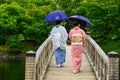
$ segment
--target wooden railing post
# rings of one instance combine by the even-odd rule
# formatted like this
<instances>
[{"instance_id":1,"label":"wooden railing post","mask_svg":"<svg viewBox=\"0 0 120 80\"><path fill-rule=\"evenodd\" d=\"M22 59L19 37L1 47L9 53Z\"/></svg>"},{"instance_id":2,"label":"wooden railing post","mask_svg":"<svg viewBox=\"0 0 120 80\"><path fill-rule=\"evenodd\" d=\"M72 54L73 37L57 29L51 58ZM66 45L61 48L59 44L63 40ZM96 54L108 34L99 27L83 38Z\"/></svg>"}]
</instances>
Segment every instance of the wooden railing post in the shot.
<instances>
[{"instance_id":1,"label":"wooden railing post","mask_svg":"<svg viewBox=\"0 0 120 80\"><path fill-rule=\"evenodd\" d=\"M25 80L33 80L34 79L34 75L35 61L35 52L33 51L29 51L27 52L26 53L26 58L25 71Z\"/></svg>"},{"instance_id":2,"label":"wooden railing post","mask_svg":"<svg viewBox=\"0 0 120 80\"><path fill-rule=\"evenodd\" d=\"M112 52L108 52L109 60L109 80L119 80L119 54L117 52L111 51Z\"/></svg>"},{"instance_id":3,"label":"wooden railing post","mask_svg":"<svg viewBox=\"0 0 120 80\"><path fill-rule=\"evenodd\" d=\"M85 33L89 36L91 36L91 32L87 32Z\"/></svg>"}]
</instances>

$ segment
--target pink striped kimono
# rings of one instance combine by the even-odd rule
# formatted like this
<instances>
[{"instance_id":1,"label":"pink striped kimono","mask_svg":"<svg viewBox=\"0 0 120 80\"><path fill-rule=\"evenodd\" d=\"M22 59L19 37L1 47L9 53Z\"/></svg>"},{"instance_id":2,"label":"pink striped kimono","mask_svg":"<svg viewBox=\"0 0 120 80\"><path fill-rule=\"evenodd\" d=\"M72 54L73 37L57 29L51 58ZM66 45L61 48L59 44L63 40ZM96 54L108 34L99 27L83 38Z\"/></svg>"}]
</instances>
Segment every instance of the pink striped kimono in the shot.
<instances>
[{"instance_id":1,"label":"pink striped kimono","mask_svg":"<svg viewBox=\"0 0 120 80\"><path fill-rule=\"evenodd\" d=\"M80 44L76 42L74 45L74 42L71 42L71 53L73 66L73 70L77 70L76 71L80 70L82 61L82 52L86 38L86 32L85 34L84 30L83 30L78 27L73 28L71 31L70 29L69 35L70 41L72 37L72 35L77 34L81 34L82 36L82 40Z\"/></svg>"}]
</instances>

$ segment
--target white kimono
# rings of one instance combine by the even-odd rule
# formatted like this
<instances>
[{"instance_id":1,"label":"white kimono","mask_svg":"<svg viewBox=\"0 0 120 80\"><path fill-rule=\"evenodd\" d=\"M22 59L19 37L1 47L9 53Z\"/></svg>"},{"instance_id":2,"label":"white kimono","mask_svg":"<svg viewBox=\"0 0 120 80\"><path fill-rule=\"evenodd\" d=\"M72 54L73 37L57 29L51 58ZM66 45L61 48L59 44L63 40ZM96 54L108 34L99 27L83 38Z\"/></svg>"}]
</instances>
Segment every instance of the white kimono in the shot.
<instances>
[{"instance_id":1,"label":"white kimono","mask_svg":"<svg viewBox=\"0 0 120 80\"><path fill-rule=\"evenodd\" d=\"M68 35L66 30L63 26L57 25L58 26L54 26L51 31L51 36L53 45L53 49L56 50L57 48L64 49L66 48L66 42L68 38Z\"/></svg>"}]
</instances>

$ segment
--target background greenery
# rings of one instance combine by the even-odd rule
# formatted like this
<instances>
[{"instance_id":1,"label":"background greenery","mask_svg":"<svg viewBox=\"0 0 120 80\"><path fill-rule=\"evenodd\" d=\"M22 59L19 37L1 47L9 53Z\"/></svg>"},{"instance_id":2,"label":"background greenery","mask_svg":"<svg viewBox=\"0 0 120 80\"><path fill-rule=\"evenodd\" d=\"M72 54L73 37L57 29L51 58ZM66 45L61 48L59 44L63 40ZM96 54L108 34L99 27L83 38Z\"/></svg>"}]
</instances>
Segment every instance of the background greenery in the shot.
<instances>
[{"instance_id":1,"label":"background greenery","mask_svg":"<svg viewBox=\"0 0 120 80\"><path fill-rule=\"evenodd\" d=\"M36 47L37 46L41 45L42 42L47 38L50 31L53 25L53 24L48 25L44 24L44 21L45 17L49 12L57 10L60 10L64 12L69 16L76 15L81 15L86 17L91 21L93 25L92 28L89 28L83 27L86 31L90 31L92 36L98 43L98 44L102 44L101 46L101 48L103 44L107 45L107 43L111 46L113 46L113 44L109 44L109 41L115 42L119 40L120 38L120 26L119 28L120 22L120 1L118 0L73 0L0 0L0 25L0 46L1 44L0 50L7 53L14 53L16 54L21 53L25 53L26 50L23 45L23 42L26 46L25 41L28 45L28 43L34 43ZM119 46L115 46L115 50L117 48L117 51L119 54L120 50L117 47ZM111 49L107 48L106 47L105 52L111 51ZM112 50L114 50L114 47L112 47ZM36 50L36 48L33 48L33 50Z\"/></svg>"}]
</instances>

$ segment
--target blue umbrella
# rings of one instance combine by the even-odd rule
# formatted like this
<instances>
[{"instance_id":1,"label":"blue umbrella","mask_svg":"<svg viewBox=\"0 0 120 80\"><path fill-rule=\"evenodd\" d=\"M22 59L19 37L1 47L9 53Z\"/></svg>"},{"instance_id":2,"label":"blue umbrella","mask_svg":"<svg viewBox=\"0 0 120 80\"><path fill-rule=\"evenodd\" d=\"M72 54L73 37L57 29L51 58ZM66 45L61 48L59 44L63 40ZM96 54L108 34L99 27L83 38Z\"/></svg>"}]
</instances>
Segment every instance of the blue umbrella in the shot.
<instances>
[{"instance_id":1,"label":"blue umbrella","mask_svg":"<svg viewBox=\"0 0 120 80\"><path fill-rule=\"evenodd\" d=\"M64 12L60 11L52 11L54 12L50 12L46 17L44 21L44 23L56 22L57 21L68 20L68 17Z\"/></svg>"},{"instance_id":2,"label":"blue umbrella","mask_svg":"<svg viewBox=\"0 0 120 80\"><path fill-rule=\"evenodd\" d=\"M80 22L81 26L86 26L91 27L92 26L92 22L91 24L90 19L89 21L86 17L78 15L73 15L75 16L71 16L70 15L69 20L73 21L76 20Z\"/></svg>"}]
</instances>

